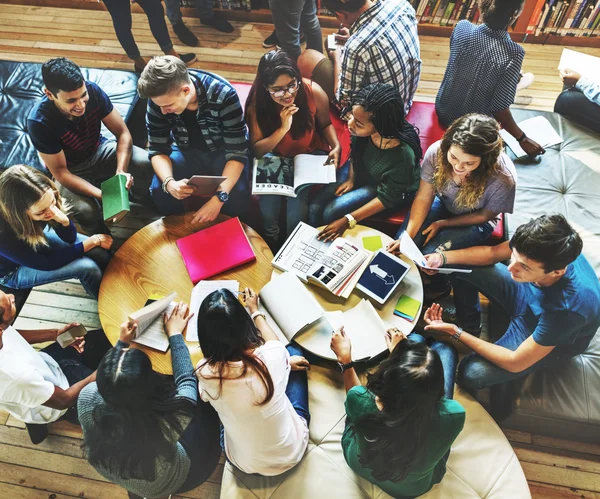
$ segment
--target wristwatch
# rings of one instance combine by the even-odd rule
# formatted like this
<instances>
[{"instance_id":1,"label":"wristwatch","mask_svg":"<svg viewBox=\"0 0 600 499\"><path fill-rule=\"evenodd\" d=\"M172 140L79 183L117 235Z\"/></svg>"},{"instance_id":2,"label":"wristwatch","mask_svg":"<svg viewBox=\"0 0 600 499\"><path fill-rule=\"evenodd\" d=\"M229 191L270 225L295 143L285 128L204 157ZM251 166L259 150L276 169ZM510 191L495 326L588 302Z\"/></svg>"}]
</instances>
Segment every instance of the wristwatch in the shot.
<instances>
[{"instance_id":1,"label":"wristwatch","mask_svg":"<svg viewBox=\"0 0 600 499\"><path fill-rule=\"evenodd\" d=\"M351 230L355 228L357 224L357 222L355 218L350 214L346 214L345 217L348 221L349 227Z\"/></svg>"},{"instance_id":2,"label":"wristwatch","mask_svg":"<svg viewBox=\"0 0 600 499\"><path fill-rule=\"evenodd\" d=\"M223 203L225 203L228 201L229 197L228 193L224 191L218 191L216 194L217 198Z\"/></svg>"},{"instance_id":3,"label":"wristwatch","mask_svg":"<svg viewBox=\"0 0 600 499\"><path fill-rule=\"evenodd\" d=\"M342 364L342 363L338 361L337 363L337 367L340 372L343 373L348 369L354 367L354 363L352 362L350 362L346 364Z\"/></svg>"}]
</instances>

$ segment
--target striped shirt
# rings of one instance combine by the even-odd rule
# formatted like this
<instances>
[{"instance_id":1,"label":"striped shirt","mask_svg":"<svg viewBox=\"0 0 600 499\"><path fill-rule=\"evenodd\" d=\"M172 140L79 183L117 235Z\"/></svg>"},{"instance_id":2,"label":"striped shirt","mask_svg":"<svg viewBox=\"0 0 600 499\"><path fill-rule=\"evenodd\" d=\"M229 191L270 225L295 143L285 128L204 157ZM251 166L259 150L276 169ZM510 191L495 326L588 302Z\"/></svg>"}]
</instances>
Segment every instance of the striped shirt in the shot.
<instances>
[{"instance_id":1,"label":"striped shirt","mask_svg":"<svg viewBox=\"0 0 600 499\"><path fill-rule=\"evenodd\" d=\"M398 90L405 104L405 113L409 111L419 82L421 66L419 41L417 30L417 22L414 9L406 0L381 0L366 11L362 13L350 29L350 36L342 50L342 61L339 86L336 97L341 107L346 108L350 106L353 93L365 85L378 82L391 85Z\"/></svg>"},{"instance_id":2,"label":"striped shirt","mask_svg":"<svg viewBox=\"0 0 600 499\"><path fill-rule=\"evenodd\" d=\"M506 30L493 30L485 24L475 25L463 19L456 26L450 39L450 55L443 80L436 98L436 112L441 123L446 126L465 114L480 113L492 116L508 108L513 104L520 75L521 67L525 52L523 48L513 41Z\"/></svg>"},{"instance_id":3,"label":"striped shirt","mask_svg":"<svg viewBox=\"0 0 600 499\"><path fill-rule=\"evenodd\" d=\"M188 70L190 77L196 88L198 99L198 108L195 116L206 144L199 145L199 149L213 152L224 150L227 161L233 160L238 161L246 165L248 160L248 152L245 122L241 105L237 93L229 82L217 75L197 70ZM149 158L161 154L169 156L173 150L171 146L174 141L180 149L184 149L195 146L190 141L188 131L181 116L173 113L163 114L159 107L149 99L147 109L146 120L149 142Z\"/></svg>"},{"instance_id":4,"label":"striped shirt","mask_svg":"<svg viewBox=\"0 0 600 499\"><path fill-rule=\"evenodd\" d=\"M59 110L53 101L44 96L28 114L28 130L34 147L43 154L57 154L64 151L68 169L91 158L104 138L101 134L102 120L113 111L113 106L107 94L94 83L86 80L85 84L89 97L83 116L70 119Z\"/></svg>"}]
</instances>

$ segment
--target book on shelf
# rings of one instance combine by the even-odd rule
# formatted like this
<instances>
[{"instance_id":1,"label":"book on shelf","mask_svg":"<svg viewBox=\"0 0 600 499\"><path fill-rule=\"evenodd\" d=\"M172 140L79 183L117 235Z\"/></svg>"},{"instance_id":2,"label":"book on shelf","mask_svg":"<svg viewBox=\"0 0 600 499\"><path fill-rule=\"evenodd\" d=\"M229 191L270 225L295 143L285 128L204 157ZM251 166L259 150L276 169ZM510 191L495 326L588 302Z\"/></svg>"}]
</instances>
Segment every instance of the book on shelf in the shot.
<instances>
[{"instance_id":1,"label":"book on shelf","mask_svg":"<svg viewBox=\"0 0 600 499\"><path fill-rule=\"evenodd\" d=\"M337 238L333 241L327 243L317 240L319 230L301 221L285 242L272 261L272 265L279 270L292 273L304 282L316 285L344 299L348 298L369 262L373 253L360 248L343 238Z\"/></svg>"},{"instance_id":2,"label":"book on shelf","mask_svg":"<svg viewBox=\"0 0 600 499\"><path fill-rule=\"evenodd\" d=\"M267 322L282 341L288 342L301 337L302 346L315 354L326 357L330 355L329 346L332 332L343 325L352 342L352 357L354 361L366 360L380 353L386 349L385 335L386 327L374 308L368 300L361 300L357 306L345 312L338 311L326 312L297 277L289 272L274 276L268 284L264 286L260 293L259 309L265 314Z\"/></svg>"},{"instance_id":3,"label":"book on shelf","mask_svg":"<svg viewBox=\"0 0 600 499\"><path fill-rule=\"evenodd\" d=\"M155 301L151 299L147 305L130 314L128 320L137 322L138 326L135 337L134 342L165 353L169 347L169 341L165 329L163 319L163 314L172 312L176 304L175 299L177 296L177 292L173 292L168 295Z\"/></svg>"},{"instance_id":4,"label":"book on shelf","mask_svg":"<svg viewBox=\"0 0 600 499\"><path fill-rule=\"evenodd\" d=\"M213 7L218 9L229 10L245 10L250 11L252 7L251 0L213 0ZM179 0L180 5L181 7L196 8L198 0Z\"/></svg>"},{"instance_id":5,"label":"book on shelf","mask_svg":"<svg viewBox=\"0 0 600 499\"><path fill-rule=\"evenodd\" d=\"M598 36L597 29L600 23L600 0L530 0L537 1L527 24L526 33L538 35L579 36Z\"/></svg>"},{"instance_id":6,"label":"book on shelf","mask_svg":"<svg viewBox=\"0 0 600 499\"><path fill-rule=\"evenodd\" d=\"M303 187L316 184L327 184L336 182L336 172L334 164L325 164L328 156L320 155L302 154L292 158L270 155L254 160L252 182L252 195L281 195L291 197L297 197L297 192Z\"/></svg>"}]
</instances>

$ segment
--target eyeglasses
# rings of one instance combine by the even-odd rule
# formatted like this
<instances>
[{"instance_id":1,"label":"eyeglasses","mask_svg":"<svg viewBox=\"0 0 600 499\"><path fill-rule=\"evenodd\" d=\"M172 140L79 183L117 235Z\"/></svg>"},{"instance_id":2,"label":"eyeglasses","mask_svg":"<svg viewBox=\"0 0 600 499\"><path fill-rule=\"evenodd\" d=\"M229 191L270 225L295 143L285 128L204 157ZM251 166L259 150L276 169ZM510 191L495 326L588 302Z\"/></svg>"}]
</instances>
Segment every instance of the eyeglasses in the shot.
<instances>
[{"instance_id":1,"label":"eyeglasses","mask_svg":"<svg viewBox=\"0 0 600 499\"><path fill-rule=\"evenodd\" d=\"M272 90L266 86L267 91L275 98L282 98L287 93L294 95L299 89L301 82L295 80L290 83L287 87L282 89Z\"/></svg>"}]
</instances>

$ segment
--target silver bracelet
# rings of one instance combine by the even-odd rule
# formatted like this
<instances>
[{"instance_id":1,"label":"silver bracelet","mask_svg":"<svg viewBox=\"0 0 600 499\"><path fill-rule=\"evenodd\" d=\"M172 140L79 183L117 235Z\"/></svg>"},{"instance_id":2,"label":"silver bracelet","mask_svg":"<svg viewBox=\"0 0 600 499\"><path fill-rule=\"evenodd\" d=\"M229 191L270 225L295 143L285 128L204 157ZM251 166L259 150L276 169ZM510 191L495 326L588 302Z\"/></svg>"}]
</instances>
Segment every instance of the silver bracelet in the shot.
<instances>
[{"instance_id":1,"label":"silver bracelet","mask_svg":"<svg viewBox=\"0 0 600 499\"><path fill-rule=\"evenodd\" d=\"M458 329L452 336L453 339L458 343L460 339L460 337L463 331L464 331L463 328L459 327L458 328Z\"/></svg>"},{"instance_id":2,"label":"silver bracelet","mask_svg":"<svg viewBox=\"0 0 600 499\"><path fill-rule=\"evenodd\" d=\"M173 176L167 176L164 180L162 184L162 189L164 193L168 193L167 188L168 184L171 180L175 180Z\"/></svg>"}]
</instances>

